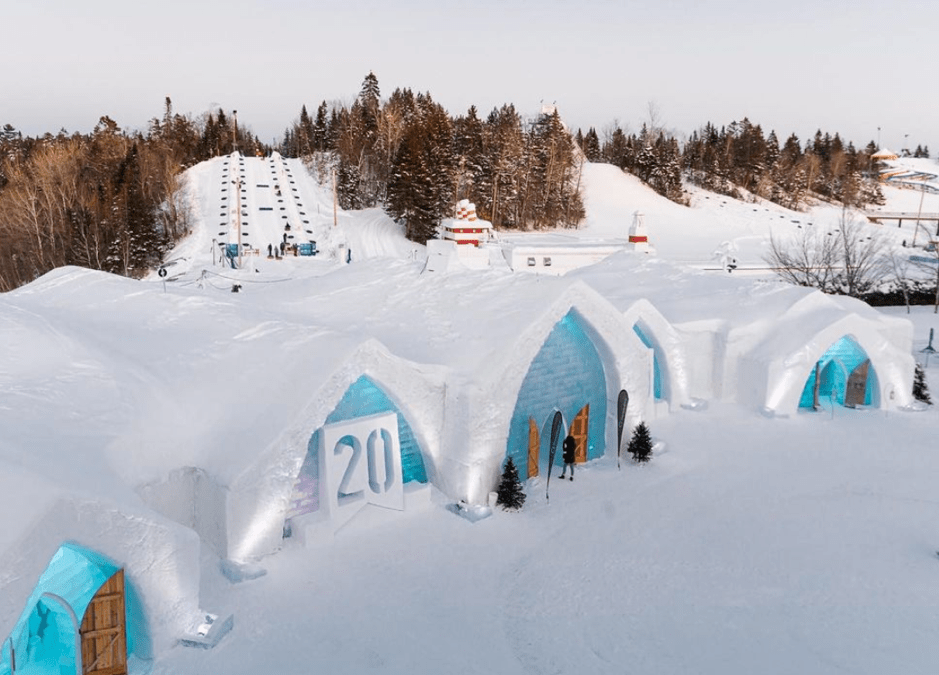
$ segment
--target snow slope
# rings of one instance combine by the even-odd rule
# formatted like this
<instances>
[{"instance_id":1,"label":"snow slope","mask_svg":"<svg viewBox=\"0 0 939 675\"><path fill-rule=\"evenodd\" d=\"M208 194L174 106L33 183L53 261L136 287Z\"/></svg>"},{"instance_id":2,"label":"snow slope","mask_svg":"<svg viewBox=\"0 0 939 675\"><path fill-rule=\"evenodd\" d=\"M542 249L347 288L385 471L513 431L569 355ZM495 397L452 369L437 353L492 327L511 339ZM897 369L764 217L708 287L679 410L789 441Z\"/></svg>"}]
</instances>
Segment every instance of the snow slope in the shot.
<instances>
[{"instance_id":1,"label":"snow slope","mask_svg":"<svg viewBox=\"0 0 939 675\"><path fill-rule=\"evenodd\" d=\"M190 567L197 548L192 531L151 512L138 493L180 467L201 467L224 489L251 480L262 458L280 453L297 418L320 424L361 360L420 370L396 392L405 399L439 398L447 381L494 393L465 438L436 440L442 452L471 464L490 416L505 415L499 384L525 373L521 354L537 349L567 297L620 314L647 300L685 334L711 324L733 345L799 342L799 333L848 316L901 329L906 315L880 313L855 301L824 298L806 290L709 271L716 250L729 241L741 261L757 265L767 234L806 215L695 191L691 208L670 204L615 168L591 164L584 173L588 218L582 238L623 237L635 210L644 211L658 258L622 253L561 278L512 274L505 269L434 276L421 273L423 252L406 241L400 228L378 210L332 215L332 197L295 160L245 158L242 241L263 251L235 270L218 261L218 244L237 241L231 232L230 181L242 162L232 156L205 163L189 171L194 233L174 251L165 287L157 276L140 282L75 268L59 269L0 299L0 503L6 514L0 526L0 612L0 638L23 609L19 604L48 560L47 547L20 548L36 527L65 538L71 523L61 505L79 499L129 515L138 525L131 568L186 558L159 578L178 586L176 611L234 612L236 629L211 652L158 643L151 671L158 674L269 672L646 673L932 672L939 656L939 630L934 488L936 411L832 410L769 420L751 403L731 404L736 392L713 396L707 411L648 409L652 433L662 444L651 464L642 468L607 457L578 468L575 482L552 481L548 504L543 478L529 480L527 508L471 524L443 507L454 498L437 491L430 509L402 514L365 513L341 531L331 546L303 548L293 542L263 561L267 576L234 586L222 576L213 543L202 542L201 570ZM325 255L269 260L263 253L285 233L281 221L294 219L290 234L314 238ZM937 316L917 308L912 349L917 359ZM101 536L119 553L123 530L115 525ZM270 186L280 183L286 220ZM937 359L926 370L936 384ZM100 522L85 514L84 528Z\"/></svg>"}]
</instances>

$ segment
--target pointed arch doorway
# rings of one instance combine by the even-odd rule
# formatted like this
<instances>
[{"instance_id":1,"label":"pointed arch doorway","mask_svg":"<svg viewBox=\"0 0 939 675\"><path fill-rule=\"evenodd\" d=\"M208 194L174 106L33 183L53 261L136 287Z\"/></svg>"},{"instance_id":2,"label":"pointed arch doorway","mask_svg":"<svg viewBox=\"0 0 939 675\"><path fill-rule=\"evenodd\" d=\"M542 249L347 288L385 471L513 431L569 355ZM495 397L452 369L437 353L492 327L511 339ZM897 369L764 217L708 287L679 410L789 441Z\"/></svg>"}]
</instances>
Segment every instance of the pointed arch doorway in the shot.
<instances>
[{"instance_id":1,"label":"pointed arch doorway","mask_svg":"<svg viewBox=\"0 0 939 675\"><path fill-rule=\"evenodd\" d=\"M527 478L538 476L548 467L550 448L550 431L554 415L558 411L554 410L546 419L540 431L534 419L529 417L529 426L527 465ZM588 458L589 416L590 403L587 403L575 416L568 430L566 423L562 425L561 441L569 434L575 438L575 463L585 463ZM564 463L560 454L561 448L556 448L555 465L560 466Z\"/></svg>"}]
</instances>

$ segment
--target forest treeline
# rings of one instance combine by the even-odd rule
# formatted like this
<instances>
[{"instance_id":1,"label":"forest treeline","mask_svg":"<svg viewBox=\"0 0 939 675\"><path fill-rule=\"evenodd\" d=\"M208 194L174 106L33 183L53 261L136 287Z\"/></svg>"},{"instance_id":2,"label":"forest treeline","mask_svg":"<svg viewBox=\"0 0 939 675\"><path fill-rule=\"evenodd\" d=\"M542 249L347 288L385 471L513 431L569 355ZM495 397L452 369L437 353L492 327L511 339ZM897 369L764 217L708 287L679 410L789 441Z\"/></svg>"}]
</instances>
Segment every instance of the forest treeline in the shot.
<instances>
[{"instance_id":1,"label":"forest treeline","mask_svg":"<svg viewBox=\"0 0 939 675\"><path fill-rule=\"evenodd\" d=\"M9 291L59 266L74 265L137 277L158 265L167 251L189 230L190 211L179 189L182 171L198 162L232 151L235 141L235 129L222 109L196 120L173 112L171 100L167 97L163 117L152 119L146 132L122 130L115 121L104 115L90 134L60 132L35 138L24 136L7 123L0 131L0 291ZM249 153L264 149L250 131L238 129L238 145Z\"/></svg>"},{"instance_id":2,"label":"forest treeline","mask_svg":"<svg viewBox=\"0 0 939 675\"><path fill-rule=\"evenodd\" d=\"M409 239L422 243L434 236L441 218L452 216L454 202L463 198L472 201L481 217L491 221L495 227L526 230L576 226L585 214L580 192L581 164L571 135L566 130L556 110L526 121L512 104L503 105L481 118L473 105L463 116L453 117L427 93L414 94L410 89L398 88L382 103L377 78L370 72L353 104L328 110L325 100L311 119L304 106L298 121L285 131L282 154L310 158L321 180L335 180L340 207L353 209L382 206L390 216L404 224Z\"/></svg>"},{"instance_id":3,"label":"forest treeline","mask_svg":"<svg viewBox=\"0 0 939 675\"><path fill-rule=\"evenodd\" d=\"M465 198L475 203L478 214L501 229L532 230L578 226L585 214L580 185L584 160L610 163L632 173L670 200L686 204L686 182L736 197L761 197L798 210L813 196L855 206L883 201L871 168L872 143L862 150L822 131L803 145L794 134L783 143L746 119L719 129L709 122L682 143L653 117L634 134L614 124L599 135L594 128L570 134L553 108L527 119L509 102L483 115L472 105L463 115L451 116L431 95L400 87L383 100L375 74L368 73L352 105L320 103L312 116L304 106L276 149L288 157L300 157L324 185L334 183L339 203L345 209L380 207L404 226L409 239L422 243L434 236L441 219L452 215L454 202ZM175 113L168 97L161 117L153 118L145 131L123 130L105 115L92 132L25 137L8 124L0 130L0 292L15 288L58 266L72 264L137 277L158 265L167 251L189 231L191 214L180 188L183 170L200 162L238 149L249 156L272 151L231 115L219 109L196 118Z\"/></svg>"},{"instance_id":4,"label":"forest treeline","mask_svg":"<svg viewBox=\"0 0 939 675\"><path fill-rule=\"evenodd\" d=\"M710 122L695 132L682 144L655 124L644 124L639 134L628 135L616 124L607 132L602 143L593 127L585 135L578 131L578 141L589 161L601 161L616 165L638 176L660 194L676 202L684 202L683 181L739 199L759 197L796 210L803 209L808 198L819 198L856 207L883 203L883 195L870 157L878 150L872 141L861 151L838 136L819 131L804 144L792 133L781 147L774 130L765 135L760 126L745 118L719 129ZM928 149L918 147L915 156L928 156Z\"/></svg>"}]
</instances>

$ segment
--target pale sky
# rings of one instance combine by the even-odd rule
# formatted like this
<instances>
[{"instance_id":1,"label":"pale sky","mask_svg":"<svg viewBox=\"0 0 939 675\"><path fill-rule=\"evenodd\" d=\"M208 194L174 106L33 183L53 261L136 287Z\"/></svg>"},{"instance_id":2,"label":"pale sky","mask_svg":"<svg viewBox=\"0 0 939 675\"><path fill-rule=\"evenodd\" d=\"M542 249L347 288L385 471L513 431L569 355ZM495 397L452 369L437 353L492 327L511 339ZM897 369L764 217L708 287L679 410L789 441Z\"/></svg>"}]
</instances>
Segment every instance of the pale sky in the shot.
<instances>
[{"instance_id":1,"label":"pale sky","mask_svg":"<svg viewBox=\"0 0 939 675\"><path fill-rule=\"evenodd\" d=\"M647 118L651 101L665 126L684 136L709 121L721 126L746 117L784 140L793 131L804 141L818 129L839 133L861 147L881 133L881 144L895 150L923 143L939 154L939 134L935 122L939 108L939 0L648 0L583 0L575 2L412 0L227 0L163 0L147 3L107 0L2 0L0 51L0 121L31 135L60 130L89 132L103 114L114 118L122 128L145 129L148 120L162 115L164 98L171 95L176 111L197 116L220 105L267 142L279 137L305 103L312 115L321 100L352 102L369 70L377 75L383 98L399 86L428 92L452 114L461 114L474 102L482 116L507 101L528 115L540 111L541 101L555 102L570 128L595 126L601 135L614 119L635 132Z\"/></svg>"}]
</instances>

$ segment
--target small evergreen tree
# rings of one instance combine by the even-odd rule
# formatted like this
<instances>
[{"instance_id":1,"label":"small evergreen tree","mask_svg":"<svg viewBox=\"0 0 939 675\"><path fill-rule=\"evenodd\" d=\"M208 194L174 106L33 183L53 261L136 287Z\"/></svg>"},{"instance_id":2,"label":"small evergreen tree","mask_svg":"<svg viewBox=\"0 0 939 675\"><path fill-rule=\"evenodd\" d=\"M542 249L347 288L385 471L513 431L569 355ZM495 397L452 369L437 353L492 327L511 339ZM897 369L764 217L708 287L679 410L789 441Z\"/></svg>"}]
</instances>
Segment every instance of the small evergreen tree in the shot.
<instances>
[{"instance_id":1,"label":"small evergreen tree","mask_svg":"<svg viewBox=\"0 0 939 675\"><path fill-rule=\"evenodd\" d=\"M651 460L652 450L652 440L648 428L644 422L640 422L634 429L627 448L628 452L633 456L633 460L638 463L643 463Z\"/></svg>"},{"instance_id":2,"label":"small evergreen tree","mask_svg":"<svg viewBox=\"0 0 939 675\"><path fill-rule=\"evenodd\" d=\"M511 457L507 461L505 465L500 483L498 487L496 504L503 506L504 509L518 509L522 507L525 501L526 496L522 488L517 469Z\"/></svg>"},{"instance_id":3,"label":"small evergreen tree","mask_svg":"<svg viewBox=\"0 0 939 675\"><path fill-rule=\"evenodd\" d=\"M925 373L922 366L918 363L915 366L913 389L912 394L915 399L924 403L932 405L932 403L925 377Z\"/></svg>"}]
</instances>

